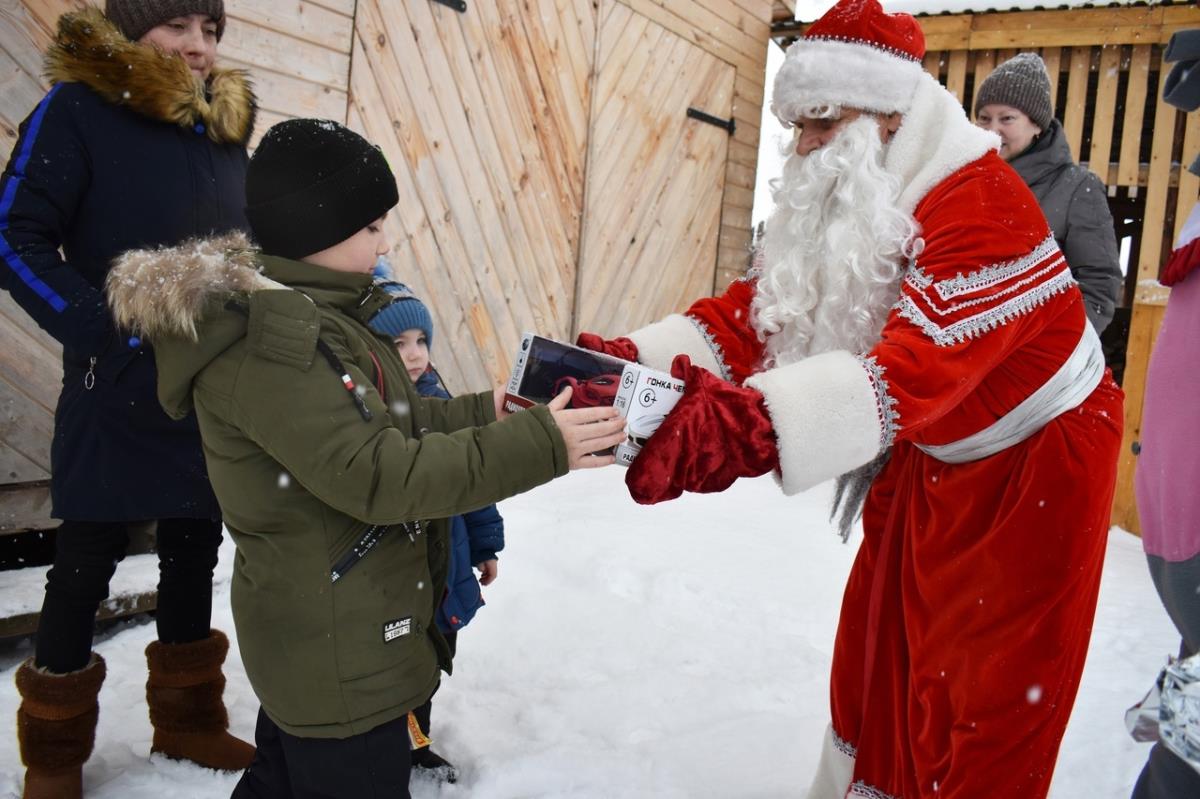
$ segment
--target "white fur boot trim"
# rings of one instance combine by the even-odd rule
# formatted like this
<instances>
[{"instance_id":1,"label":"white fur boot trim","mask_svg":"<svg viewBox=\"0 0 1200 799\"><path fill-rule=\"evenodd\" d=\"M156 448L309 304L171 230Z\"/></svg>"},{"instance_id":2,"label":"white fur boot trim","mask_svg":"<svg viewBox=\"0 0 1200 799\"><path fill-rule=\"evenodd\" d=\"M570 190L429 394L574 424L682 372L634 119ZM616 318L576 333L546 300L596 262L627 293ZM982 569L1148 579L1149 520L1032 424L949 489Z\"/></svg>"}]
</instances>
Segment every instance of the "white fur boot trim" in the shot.
<instances>
[{"instance_id":1,"label":"white fur boot trim","mask_svg":"<svg viewBox=\"0 0 1200 799\"><path fill-rule=\"evenodd\" d=\"M819 763L805 799L844 799L848 790L853 776L854 758L849 747L837 739L830 724L827 728L823 741Z\"/></svg>"}]
</instances>

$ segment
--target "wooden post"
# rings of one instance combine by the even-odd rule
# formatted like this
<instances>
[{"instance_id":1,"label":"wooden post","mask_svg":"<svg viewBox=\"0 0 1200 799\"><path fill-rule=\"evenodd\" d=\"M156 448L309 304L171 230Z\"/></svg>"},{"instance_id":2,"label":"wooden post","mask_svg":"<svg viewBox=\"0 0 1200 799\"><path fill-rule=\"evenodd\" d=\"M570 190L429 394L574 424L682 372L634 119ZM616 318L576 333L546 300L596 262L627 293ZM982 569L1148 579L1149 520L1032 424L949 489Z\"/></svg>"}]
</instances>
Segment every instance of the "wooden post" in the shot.
<instances>
[{"instance_id":1,"label":"wooden post","mask_svg":"<svg viewBox=\"0 0 1200 799\"><path fill-rule=\"evenodd\" d=\"M1162 256L1162 245L1176 110L1161 99L1168 71L1160 70L1152 145L1138 274L1138 288L1135 297L1127 346L1123 386L1125 393L1124 435L1119 456L1117 482L1112 515L1113 523L1136 533L1140 531L1133 480L1136 463L1136 448L1140 435L1146 376L1154 340L1161 325L1167 291L1156 284Z\"/></svg>"}]
</instances>

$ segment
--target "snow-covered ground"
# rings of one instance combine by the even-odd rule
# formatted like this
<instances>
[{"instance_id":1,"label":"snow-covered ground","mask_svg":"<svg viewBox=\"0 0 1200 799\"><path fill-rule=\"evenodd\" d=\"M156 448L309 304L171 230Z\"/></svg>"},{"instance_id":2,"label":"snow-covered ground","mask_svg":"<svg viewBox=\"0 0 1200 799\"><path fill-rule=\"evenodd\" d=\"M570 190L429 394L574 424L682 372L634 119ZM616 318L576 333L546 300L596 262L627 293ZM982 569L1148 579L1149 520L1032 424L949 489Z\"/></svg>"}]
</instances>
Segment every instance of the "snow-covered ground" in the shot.
<instances>
[{"instance_id":1,"label":"snow-covered ground","mask_svg":"<svg viewBox=\"0 0 1200 799\"><path fill-rule=\"evenodd\" d=\"M446 680L433 708L437 748L459 764L464 774L457 786L414 785L414 797L734 797L738 798L797 797L807 785L827 718L827 675L840 596L858 538L843 546L826 522L828 487L785 499L769 478L742 482L721 496L688 496L667 505L641 509L628 499L617 467L571 476L501 505L508 525L508 546L501 558L500 580L486 591L489 603L460 638L455 676ZM1112 531L1095 629L1079 699L1063 745L1052 794L1057 799L1115 799L1127 797L1148 750L1125 735L1122 712L1140 698L1178 640L1152 588L1136 537L1116 529ZM228 797L237 777L147 756L151 734L144 699L144 647L153 637L153 624L134 624L98 642L110 674L102 692L97 748L84 770L85 790L96 799ZM226 669L233 730L250 738L257 706L234 649ZM0 737L0 797L19 796L21 776L15 735ZM0 663L0 717L12 725L18 701L12 679L19 650ZM220 566L214 623L232 633L227 591L232 547L226 544Z\"/></svg>"}]
</instances>

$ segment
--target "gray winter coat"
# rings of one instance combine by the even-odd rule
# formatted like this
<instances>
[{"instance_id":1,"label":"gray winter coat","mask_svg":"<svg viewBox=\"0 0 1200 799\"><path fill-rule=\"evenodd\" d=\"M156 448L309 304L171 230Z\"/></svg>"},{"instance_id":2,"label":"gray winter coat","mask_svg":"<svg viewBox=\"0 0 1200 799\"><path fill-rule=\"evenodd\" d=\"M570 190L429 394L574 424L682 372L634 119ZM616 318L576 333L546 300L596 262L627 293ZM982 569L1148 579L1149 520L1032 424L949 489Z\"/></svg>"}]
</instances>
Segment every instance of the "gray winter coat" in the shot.
<instances>
[{"instance_id":1,"label":"gray winter coat","mask_svg":"<svg viewBox=\"0 0 1200 799\"><path fill-rule=\"evenodd\" d=\"M1025 151L1009 162L1034 193L1084 297L1087 316L1099 334L1111 321L1123 281L1112 217L1107 204L1105 187L1099 177L1074 162L1060 123L1056 118L1044 133Z\"/></svg>"}]
</instances>

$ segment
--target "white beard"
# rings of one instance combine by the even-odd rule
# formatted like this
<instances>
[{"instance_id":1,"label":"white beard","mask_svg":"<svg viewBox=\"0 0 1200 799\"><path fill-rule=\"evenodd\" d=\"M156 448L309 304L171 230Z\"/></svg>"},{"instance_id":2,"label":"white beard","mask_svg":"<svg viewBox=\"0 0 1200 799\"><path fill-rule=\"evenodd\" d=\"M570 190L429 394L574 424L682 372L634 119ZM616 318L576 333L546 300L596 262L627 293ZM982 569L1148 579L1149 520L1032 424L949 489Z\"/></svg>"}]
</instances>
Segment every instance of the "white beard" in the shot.
<instances>
[{"instance_id":1,"label":"white beard","mask_svg":"<svg viewBox=\"0 0 1200 799\"><path fill-rule=\"evenodd\" d=\"M752 324L765 344L764 368L783 366L831 349L865 353L877 342L888 313L898 298L900 279L918 232L915 221L896 207L900 181L882 169L884 147L875 118L864 116L848 124L830 143L804 157L794 154L785 161L782 177L772 182L772 193L777 207L765 226L762 266L754 273L758 281L751 309Z\"/></svg>"}]
</instances>

